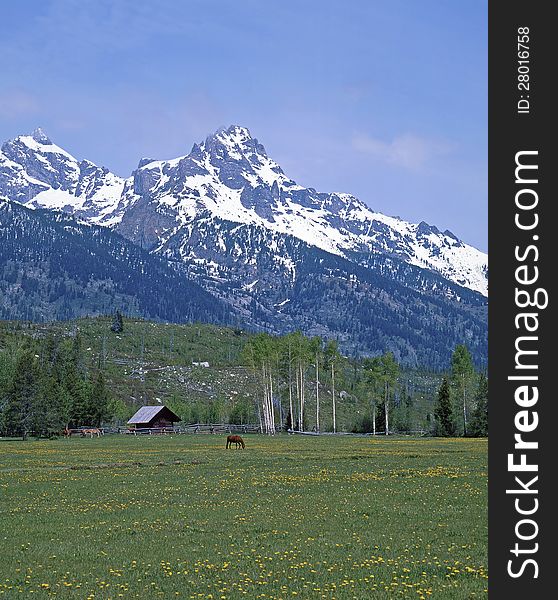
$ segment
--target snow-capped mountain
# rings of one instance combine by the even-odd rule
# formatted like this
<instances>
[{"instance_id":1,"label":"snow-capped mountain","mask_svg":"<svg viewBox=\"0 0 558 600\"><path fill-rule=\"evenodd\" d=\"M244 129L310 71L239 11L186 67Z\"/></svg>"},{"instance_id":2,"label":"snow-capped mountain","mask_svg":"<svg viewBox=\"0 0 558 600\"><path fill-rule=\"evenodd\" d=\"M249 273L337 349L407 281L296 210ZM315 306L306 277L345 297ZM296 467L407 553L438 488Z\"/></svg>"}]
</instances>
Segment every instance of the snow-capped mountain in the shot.
<instances>
[{"instance_id":1,"label":"snow-capped mountain","mask_svg":"<svg viewBox=\"0 0 558 600\"><path fill-rule=\"evenodd\" d=\"M446 368L456 344L466 342L479 365L486 363L486 301L484 296L453 283L432 272L383 255L370 256L367 267L309 245L299 239L250 224L240 225L227 221L202 223L186 249L197 254L196 260L171 263L138 247L110 228L86 224L60 212L41 209L30 210L16 202L0 200L0 319L64 320L86 315L108 314L118 308L128 315L182 322L200 320L281 334L298 329L309 335L336 339L346 354L375 354L390 349L403 364ZM209 241L217 238L225 242L225 248L211 246ZM172 254L173 245L169 243L165 255Z\"/></svg>"},{"instance_id":2,"label":"snow-capped mountain","mask_svg":"<svg viewBox=\"0 0 558 600\"><path fill-rule=\"evenodd\" d=\"M151 246L160 248L180 231L189 237L200 219L256 225L278 233L290 235L325 251L358 260L359 254L381 254L395 256L413 265L429 269L458 284L487 295L487 255L461 241L449 231L443 232L425 223L414 224L375 212L352 195L343 193L321 193L312 188L304 188L287 177L279 165L268 156L264 148L245 128L233 126L218 131L200 144L196 144L188 155L168 161L143 160L125 189L125 203L128 207L119 229Z\"/></svg>"},{"instance_id":3,"label":"snow-capped mountain","mask_svg":"<svg viewBox=\"0 0 558 600\"><path fill-rule=\"evenodd\" d=\"M71 213L83 220L104 225L114 225L118 220L117 209L124 187L124 180L112 173L106 167L100 167L87 160L79 161L70 154L52 142L41 129L36 129L31 136L20 136L3 144L0 154L0 196L26 205L33 208L44 208Z\"/></svg>"},{"instance_id":4,"label":"snow-capped mountain","mask_svg":"<svg viewBox=\"0 0 558 600\"><path fill-rule=\"evenodd\" d=\"M466 342L480 365L486 361L487 256L456 238L425 223L414 224L378 213L350 194L318 192L292 181L246 128L234 126L216 132L183 156L172 160L142 159L130 178L124 179L86 160L79 161L39 131L5 142L0 153L0 206L5 199L4 214L0 214L0 314L32 314L38 319L60 314L66 317L110 312L111 302L131 314L162 314L179 322L193 318L200 309L210 314L207 298L215 299L215 320L280 334L300 328L305 334L337 339L346 353L373 354L390 349L402 363L446 368L455 344ZM144 257L147 249L154 261L147 271ZM14 203L50 211L16 209ZM157 292L149 282L157 272ZM53 214L55 226L47 219L51 211L68 215Z\"/></svg>"},{"instance_id":5,"label":"snow-capped mountain","mask_svg":"<svg viewBox=\"0 0 558 600\"><path fill-rule=\"evenodd\" d=\"M125 180L87 161L80 162L51 142L40 129L31 136L21 136L3 145L0 157L0 195L27 205L66 211L88 222L110 226L151 251L189 262L201 259L197 252L200 242L224 251L235 241L219 237L219 230L225 228L230 238L230 223L263 229L277 234L291 236L309 245L364 265L369 263L371 256L395 257L411 265L430 270L459 285L487 295L487 255L460 240L449 231L442 232L426 223L415 224L376 212L352 195L343 193L323 193L299 185L288 177L245 127L233 126L218 131L199 144L195 144L189 154L172 160L142 159L131 177ZM208 230L215 237L200 241L200 233ZM246 253L246 249L237 248L239 258ZM258 248L251 248L252 257Z\"/></svg>"}]
</instances>

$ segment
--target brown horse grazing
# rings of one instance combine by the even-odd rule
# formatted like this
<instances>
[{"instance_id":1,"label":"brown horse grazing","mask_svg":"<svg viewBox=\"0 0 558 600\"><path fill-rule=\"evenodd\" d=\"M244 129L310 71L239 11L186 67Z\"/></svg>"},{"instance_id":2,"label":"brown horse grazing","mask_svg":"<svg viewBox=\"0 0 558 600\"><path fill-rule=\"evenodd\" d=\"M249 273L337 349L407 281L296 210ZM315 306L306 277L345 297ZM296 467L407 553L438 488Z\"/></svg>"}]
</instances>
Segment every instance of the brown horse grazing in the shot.
<instances>
[{"instance_id":1,"label":"brown horse grazing","mask_svg":"<svg viewBox=\"0 0 558 600\"><path fill-rule=\"evenodd\" d=\"M245 444L241 436L237 435L229 435L227 438L226 448L231 448L233 443L236 444L236 445L237 450L240 446L243 450L245 448Z\"/></svg>"}]
</instances>

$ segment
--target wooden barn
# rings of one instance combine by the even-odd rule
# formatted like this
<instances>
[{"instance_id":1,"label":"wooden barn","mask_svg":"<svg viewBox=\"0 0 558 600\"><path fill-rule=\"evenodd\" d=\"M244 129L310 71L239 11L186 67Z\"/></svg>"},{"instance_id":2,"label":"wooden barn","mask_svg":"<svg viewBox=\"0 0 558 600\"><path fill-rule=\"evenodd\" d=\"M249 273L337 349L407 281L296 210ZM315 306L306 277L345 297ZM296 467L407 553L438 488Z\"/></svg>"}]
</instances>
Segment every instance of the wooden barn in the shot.
<instances>
[{"instance_id":1,"label":"wooden barn","mask_svg":"<svg viewBox=\"0 0 558 600\"><path fill-rule=\"evenodd\" d=\"M161 405L162 406L143 406L135 413L127 423L128 427L135 429L166 428L174 426L173 424L182 420L175 413L165 406Z\"/></svg>"}]
</instances>

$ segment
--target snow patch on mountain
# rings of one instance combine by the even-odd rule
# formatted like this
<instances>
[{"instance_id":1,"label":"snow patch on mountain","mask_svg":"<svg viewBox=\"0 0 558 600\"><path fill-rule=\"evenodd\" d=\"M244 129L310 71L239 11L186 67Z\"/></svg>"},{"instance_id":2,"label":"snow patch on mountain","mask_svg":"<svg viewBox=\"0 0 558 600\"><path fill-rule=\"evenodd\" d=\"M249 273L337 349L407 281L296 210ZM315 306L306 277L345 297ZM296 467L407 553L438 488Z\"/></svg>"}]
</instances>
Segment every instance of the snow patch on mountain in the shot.
<instances>
[{"instance_id":1,"label":"snow patch on mountain","mask_svg":"<svg viewBox=\"0 0 558 600\"><path fill-rule=\"evenodd\" d=\"M60 147L52 143L52 142L40 128L37 128L31 136L19 136L17 139L24 145L32 151L38 153L39 155L51 153L63 156L74 163L79 162L73 156Z\"/></svg>"}]
</instances>

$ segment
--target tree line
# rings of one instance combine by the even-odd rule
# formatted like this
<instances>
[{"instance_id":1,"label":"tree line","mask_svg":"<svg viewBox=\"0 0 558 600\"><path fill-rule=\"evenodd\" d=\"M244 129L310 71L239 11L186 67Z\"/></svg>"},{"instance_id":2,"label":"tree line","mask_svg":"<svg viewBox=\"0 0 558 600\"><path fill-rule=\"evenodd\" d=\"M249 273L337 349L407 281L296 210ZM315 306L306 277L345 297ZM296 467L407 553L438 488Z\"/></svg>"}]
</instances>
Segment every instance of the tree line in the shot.
<instances>
[{"instance_id":1,"label":"tree line","mask_svg":"<svg viewBox=\"0 0 558 600\"><path fill-rule=\"evenodd\" d=\"M484 436L488 434L488 385L486 376L475 369L470 352L465 345L458 345L453 352L450 370L443 376L436 394L436 381L430 373L428 389L416 390L417 373L411 376L399 364L392 352L366 358L342 356L336 340L305 336L297 331L281 336L260 333L247 336L240 356L234 361L252 373L251 392L205 402L195 402L177 390L167 399L168 405L187 422L259 423L262 431L271 434L278 430L325 432L348 431L389 435L394 432L409 433L417 430L440 436ZM109 395L105 379L105 351L97 357L85 348L77 328L71 336L21 337L0 351L0 431L1 435L50 437L60 434L65 427L94 426L125 421L137 407ZM123 316L117 311L109 328L114 332L123 332ZM142 403L150 403L146 396Z\"/></svg>"},{"instance_id":2,"label":"tree line","mask_svg":"<svg viewBox=\"0 0 558 600\"><path fill-rule=\"evenodd\" d=\"M53 336L32 343L26 340L19 345L0 353L0 432L6 436L21 436L24 440L31 434L37 437L53 437L61 434L63 428L83 425L98 426L111 417L111 402L101 367L93 369L88 368L80 335L76 334L72 339L60 339Z\"/></svg>"},{"instance_id":3,"label":"tree line","mask_svg":"<svg viewBox=\"0 0 558 600\"><path fill-rule=\"evenodd\" d=\"M290 430L319 432L324 430L323 401L324 390L331 404L327 409L329 430L337 432L337 407L340 396L339 383L351 388L354 394L365 400L366 411L353 423L353 431L388 435L394 431L410 429L409 423L402 423L413 407L413 399L400 379L401 367L392 352L369 358L350 360L340 354L336 341L304 336L300 331L278 337L263 333L253 336L244 348L244 360L251 368L260 390L256 410L262 430L272 434L278 427ZM426 417L430 424L429 433L440 436L488 436L488 383L485 375L475 370L471 354L465 345L457 345L453 353L450 373L442 379L433 414L427 413ZM396 411L398 422L395 427L391 420L392 411Z\"/></svg>"}]
</instances>

